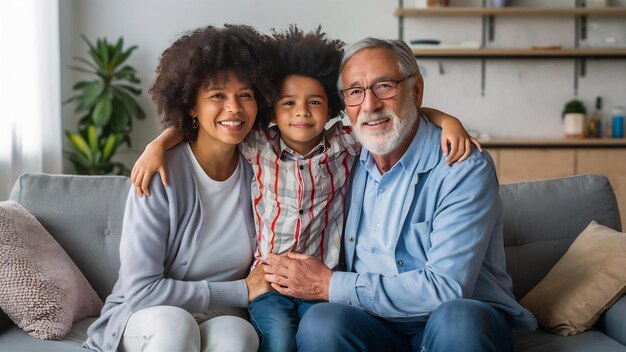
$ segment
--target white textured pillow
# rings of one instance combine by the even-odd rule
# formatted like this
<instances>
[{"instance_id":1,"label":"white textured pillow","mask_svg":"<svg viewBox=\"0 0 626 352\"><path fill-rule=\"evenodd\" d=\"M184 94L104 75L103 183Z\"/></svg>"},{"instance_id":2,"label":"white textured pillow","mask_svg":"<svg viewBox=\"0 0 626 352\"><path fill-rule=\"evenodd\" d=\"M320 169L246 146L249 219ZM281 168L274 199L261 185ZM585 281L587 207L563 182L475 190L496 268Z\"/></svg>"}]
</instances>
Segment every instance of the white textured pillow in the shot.
<instances>
[{"instance_id":1,"label":"white textured pillow","mask_svg":"<svg viewBox=\"0 0 626 352\"><path fill-rule=\"evenodd\" d=\"M0 202L0 308L21 328L34 337L42 339L60 340L69 332L73 323L89 316L97 316L102 308L102 302L84 276L57 242L29 212L13 200Z\"/></svg>"}]
</instances>

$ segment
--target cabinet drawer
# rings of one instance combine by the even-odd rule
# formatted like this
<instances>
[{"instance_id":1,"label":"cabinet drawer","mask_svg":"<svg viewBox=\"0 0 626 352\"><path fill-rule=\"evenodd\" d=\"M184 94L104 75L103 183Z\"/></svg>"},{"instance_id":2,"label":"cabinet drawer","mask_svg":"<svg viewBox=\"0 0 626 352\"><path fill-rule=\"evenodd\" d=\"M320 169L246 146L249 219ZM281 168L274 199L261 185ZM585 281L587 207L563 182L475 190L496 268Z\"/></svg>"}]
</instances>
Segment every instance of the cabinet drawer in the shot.
<instances>
[{"instance_id":1,"label":"cabinet drawer","mask_svg":"<svg viewBox=\"0 0 626 352\"><path fill-rule=\"evenodd\" d=\"M542 149L538 150L522 149L514 149L500 149L499 154L499 173L500 183L510 183L527 181L532 180L547 179L571 176L575 174L575 149Z\"/></svg>"}]
</instances>

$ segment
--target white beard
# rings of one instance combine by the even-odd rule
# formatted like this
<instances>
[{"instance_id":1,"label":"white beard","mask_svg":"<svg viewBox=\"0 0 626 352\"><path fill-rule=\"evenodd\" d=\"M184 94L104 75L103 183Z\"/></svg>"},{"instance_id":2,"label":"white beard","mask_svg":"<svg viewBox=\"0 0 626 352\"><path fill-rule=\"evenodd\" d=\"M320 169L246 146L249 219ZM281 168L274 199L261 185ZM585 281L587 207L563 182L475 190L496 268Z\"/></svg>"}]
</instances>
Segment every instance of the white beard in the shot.
<instances>
[{"instance_id":1,"label":"white beard","mask_svg":"<svg viewBox=\"0 0 626 352\"><path fill-rule=\"evenodd\" d=\"M379 112L365 113L358 114L357 123L353 126L354 132L363 147L375 155L386 155L390 153L402 144L412 131L412 127L418 117L418 110L413 99L406 99L404 105L400 111L401 117L395 114L390 108L386 107ZM367 122L386 118L390 119L391 124L386 130L373 131L363 130L362 125Z\"/></svg>"}]
</instances>

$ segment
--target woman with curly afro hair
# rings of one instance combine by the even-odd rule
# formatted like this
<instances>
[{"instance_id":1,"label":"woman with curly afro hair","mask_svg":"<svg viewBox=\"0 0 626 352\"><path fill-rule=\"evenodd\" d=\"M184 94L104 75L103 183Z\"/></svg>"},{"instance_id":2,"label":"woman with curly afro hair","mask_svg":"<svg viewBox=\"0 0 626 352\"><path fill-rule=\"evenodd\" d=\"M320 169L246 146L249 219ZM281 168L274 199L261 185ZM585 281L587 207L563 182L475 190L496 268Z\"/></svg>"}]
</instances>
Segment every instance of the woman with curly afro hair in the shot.
<instances>
[{"instance_id":1,"label":"woman with curly afro hair","mask_svg":"<svg viewBox=\"0 0 626 352\"><path fill-rule=\"evenodd\" d=\"M140 197L131 189L126 205L120 249L121 262L118 280L106 301L100 317L90 326L85 346L100 351L208 351L217 350L240 351L256 351L259 343L257 335L248 320L246 308L255 297L271 289L263 279L261 268L250 272L256 240L251 203L252 169L238 151L237 146L253 128L264 128L268 125L272 104L277 90L275 48L272 40L247 26L227 25L222 29L210 26L185 34L163 52L156 72L157 78L150 92L156 105L164 127L170 127L164 133L173 133L186 140L166 152L168 187L164 186L157 172L150 197Z\"/></svg>"}]
</instances>

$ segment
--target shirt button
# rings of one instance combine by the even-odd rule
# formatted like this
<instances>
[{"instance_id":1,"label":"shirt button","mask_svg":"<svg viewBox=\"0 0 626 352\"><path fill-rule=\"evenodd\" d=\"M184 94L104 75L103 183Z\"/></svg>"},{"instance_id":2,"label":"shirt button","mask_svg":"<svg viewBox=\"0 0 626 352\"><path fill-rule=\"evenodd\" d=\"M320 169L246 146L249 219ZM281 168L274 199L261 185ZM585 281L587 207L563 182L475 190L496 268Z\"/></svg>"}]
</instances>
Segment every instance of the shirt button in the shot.
<instances>
[{"instance_id":1,"label":"shirt button","mask_svg":"<svg viewBox=\"0 0 626 352\"><path fill-rule=\"evenodd\" d=\"M111 336L112 335L114 338L116 336L116 332L112 332Z\"/></svg>"},{"instance_id":2,"label":"shirt button","mask_svg":"<svg viewBox=\"0 0 626 352\"><path fill-rule=\"evenodd\" d=\"M305 168L303 167L305 166L301 165L299 166L300 170L303 170Z\"/></svg>"},{"instance_id":3,"label":"shirt button","mask_svg":"<svg viewBox=\"0 0 626 352\"><path fill-rule=\"evenodd\" d=\"M185 265L187 265L187 261L185 260L183 260L179 263L184 266Z\"/></svg>"},{"instance_id":4,"label":"shirt button","mask_svg":"<svg viewBox=\"0 0 626 352\"><path fill-rule=\"evenodd\" d=\"M404 264L403 260L398 260L397 263L398 266L403 266Z\"/></svg>"},{"instance_id":5,"label":"shirt button","mask_svg":"<svg viewBox=\"0 0 626 352\"><path fill-rule=\"evenodd\" d=\"M383 188L382 186L379 190L379 193L383 193L385 190L384 186Z\"/></svg>"},{"instance_id":6,"label":"shirt button","mask_svg":"<svg viewBox=\"0 0 626 352\"><path fill-rule=\"evenodd\" d=\"M301 216L303 214L303 210L301 209L298 211Z\"/></svg>"},{"instance_id":7,"label":"shirt button","mask_svg":"<svg viewBox=\"0 0 626 352\"><path fill-rule=\"evenodd\" d=\"M348 241L350 242L354 242L355 240L356 239L352 236L349 236Z\"/></svg>"},{"instance_id":8,"label":"shirt button","mask_svg":"<svg viewBox=\"0 0 626 352\"><path fill-rule=\"evenodd\" d=\"M110 230L109 229L105 229L104 231L104 235L107 236L111 235L110 234Z\"/></svg>"}]
</instances>

